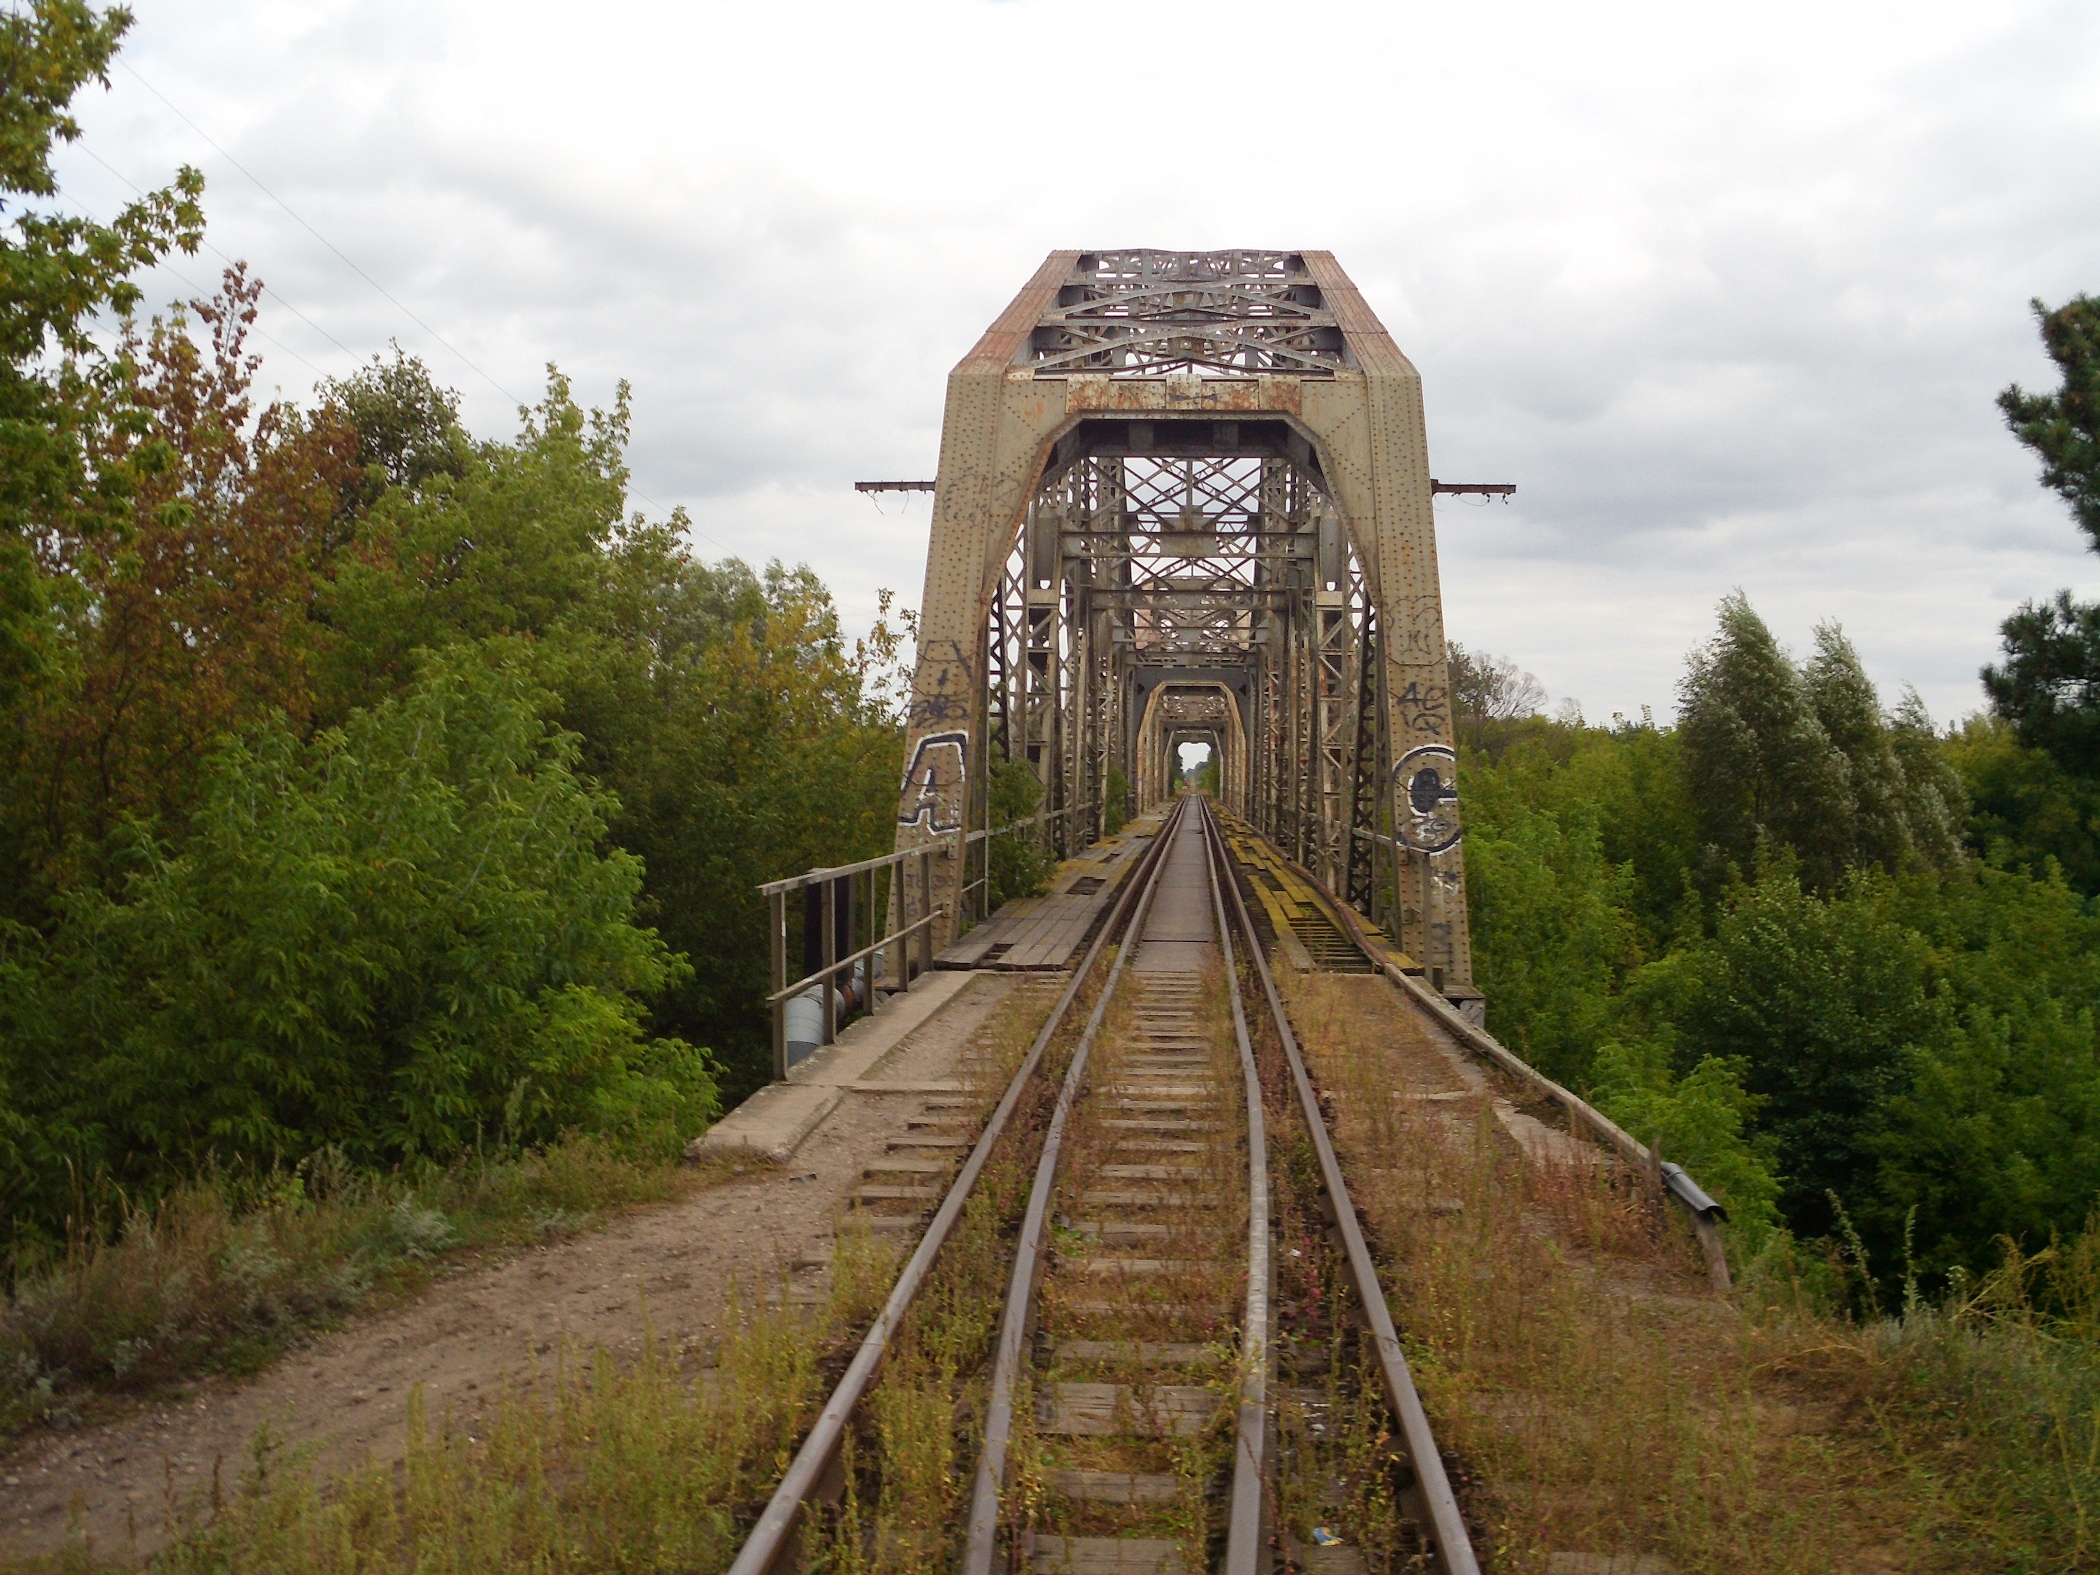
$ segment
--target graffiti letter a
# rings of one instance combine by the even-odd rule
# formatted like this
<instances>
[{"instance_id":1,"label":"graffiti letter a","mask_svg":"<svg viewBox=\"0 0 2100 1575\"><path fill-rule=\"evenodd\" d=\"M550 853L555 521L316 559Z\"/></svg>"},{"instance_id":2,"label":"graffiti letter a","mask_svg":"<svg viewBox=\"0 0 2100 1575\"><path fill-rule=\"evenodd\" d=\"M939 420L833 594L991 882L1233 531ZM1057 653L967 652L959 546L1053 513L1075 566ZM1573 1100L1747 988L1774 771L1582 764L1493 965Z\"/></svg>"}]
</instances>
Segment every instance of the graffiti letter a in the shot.
<instances>
[{"instance_id":1,"label":"graffiti letter a","mask_svg":"<svg viewBox=\"0 0 2100 1575\"><path fill-rule=\"evenodd\" d=\"M931 834L944 834L960 829L964 825L967 745L970 737L964 730L925 735L918 741L901 785L898 824L918 826Z\"/></svg>"}]
</instances>

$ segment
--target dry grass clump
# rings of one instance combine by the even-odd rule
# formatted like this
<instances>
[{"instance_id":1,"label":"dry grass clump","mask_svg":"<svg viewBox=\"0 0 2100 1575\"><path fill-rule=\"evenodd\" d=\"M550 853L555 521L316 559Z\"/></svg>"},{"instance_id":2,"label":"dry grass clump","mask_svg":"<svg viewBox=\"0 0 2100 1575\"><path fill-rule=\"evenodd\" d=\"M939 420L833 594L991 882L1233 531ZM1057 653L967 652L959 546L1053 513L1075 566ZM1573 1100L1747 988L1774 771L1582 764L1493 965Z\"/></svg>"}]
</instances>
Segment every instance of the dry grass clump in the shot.
<instances>
[{"instance_id":1,"label":"dry grass clump","mask_svg":"<svg viewBox=\"0 0 2100 1575\"><path fill-rule=\"evenodd\" d=\"M826 1352L835 1348L843 1310L815 1323L783 1309L753 1307L732 1316L713 1368L685 1374L650 1344L640 1361L623 1367L601 1352L581 1359L568 1352L557 1370L501 1395L486 1413L430 1419L412 1397L406 1455L400 1465L372 1464L321 1485L302 1451L283 1452L259 1437L243 1469L194 1497L167 1504L169 1539L153 1565L168 1575L337 1575L381 1571L681 1571L723 1568L823 1396ZM78 1549L19 1569L80 1570L109 1567Z\"/></svg>"},{"instance_id":2,"label":"dry grass clump","mask_svg":"<svg viewBox=\"0 0 2100 1575\"><path fill-rule=\"evenodd\" d=\"M1484 1561L1495 1570L1546 1570L1552 1552L1655 1553L1683 1572L2059 1571L2100 1564L2100 1234L2028 1257L2009 1247L2005 1269L1934 1308L1915 1299L1884 1315L1855 1249L1835 1253L1778 1238L1743 1269L1732 1300L1706 1291L1688 1232L1611 1167L1525 1163L1481 1099L1398 1098L1460 1086L1408 1007L1377 980L1315 975L1284 980L1316 1076L1329 1096L1352 1187L1375 1233L1399 1325L1442 1445L1456 1457Z\"/></svg>"},{"instance_id":3,"label":"dry grass clump","mask_svg":"<svg viewBox=\"0 0 2100 1575\"><path fill-rule=\"evenodd\" d=\"M218 1174L178 1189L154 1207L133 1210L112 1232L96 1221L76 1231L62 1254L17 1256L8 1276L13 1289L0 1306L0 1433L44 1420L71 1421L101 1393L145 1390L199 1372L250 1372L374 1291L419 1285L435 1261L456 1250L565 1233L583 1227L608 1209L670 1197L681 1184L672 1162L631 1157L585 1136L521 1155L482 1156L415 1178L359 1172L327 1151L290 1172L249 1180Z\"/></svg>"},{"instance_id":4,"label":"dry grass clump","mask_svg":"<svg viewBox=\"0 0 2100 1575\"><path fill-rule=\"evenodd\" d=\"M889 1348L881 1380L845 1441L837 1500L821 1508L803 1538L804 1568L844 1575L900 1575L950 1565L959 1547L981 1435L991 1356L1012 1266L1012 1229L1024 1206L1049 1107L1087 1008L1083 998L1076 1005L999 1140L948 1242ZM1056 997L1047 991L1016 990L974 1040L960 1073L980 1121L988 1116L1018 1070Z\"/></svg>"}]
</instances>

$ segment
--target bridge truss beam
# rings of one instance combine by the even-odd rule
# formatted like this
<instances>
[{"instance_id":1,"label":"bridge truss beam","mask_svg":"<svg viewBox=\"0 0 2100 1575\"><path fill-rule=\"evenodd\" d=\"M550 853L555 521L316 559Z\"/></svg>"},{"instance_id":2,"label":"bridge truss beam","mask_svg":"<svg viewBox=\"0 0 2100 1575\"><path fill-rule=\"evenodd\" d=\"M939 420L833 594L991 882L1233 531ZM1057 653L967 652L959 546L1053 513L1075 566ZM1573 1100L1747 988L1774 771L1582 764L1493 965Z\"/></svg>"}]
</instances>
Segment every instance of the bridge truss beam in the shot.
<instances>
[{"instance_id":1,"label":"bridge truss beam","mask_svg":"<svg viewBox=\"0 0 2100 1575\"><path fill-rule=\"evenodd\" d=\"M1384 928L1461 1007L1474 1007L1455 770L1420 380L1330 254L1318 252L1055 252L949 378L899 817L900 849L987 825L991 771L1018 760L1038 775L1063 854L1098 836L1112 780L1147 808L1170 790L1169 752L1179 740L1214 742L1224 800ZM935 898L958 914L968 863L947 852L934 861Z\"/></svg>"}]
</instances>

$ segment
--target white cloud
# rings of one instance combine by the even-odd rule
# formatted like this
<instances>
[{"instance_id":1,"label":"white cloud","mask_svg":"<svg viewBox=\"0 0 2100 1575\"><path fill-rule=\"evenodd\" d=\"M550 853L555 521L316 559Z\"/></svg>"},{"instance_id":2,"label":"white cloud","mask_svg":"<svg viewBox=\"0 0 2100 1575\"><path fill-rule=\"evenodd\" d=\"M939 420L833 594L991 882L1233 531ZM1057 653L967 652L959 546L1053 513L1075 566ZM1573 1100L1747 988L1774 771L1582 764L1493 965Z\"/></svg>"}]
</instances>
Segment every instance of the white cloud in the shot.
<instances>
[{"instance_id":1,"label":"white cloud","mask_svg":"<svg viewBox=\"0 0 2100 1575\"><path fill-rule=\"evenodd\" d=\"M355 356L273 304L266 376L295 394L395 337L460 388L477 429L502 431L552 359L601 403L622 376L636 387L636 487L739 554L809 559L863 618L878 584L918 592L926 513L879 516L849 482L932 471L945 374L1052 246L1288 244L1334 249L1424 373L1437 473L1520 483L1509 508L1440 507L1448 622L1457 638L1511 654L1596 715L1669 705L1683 655L1739 584L1789 641L1840 617L1886 688L1912 679L1942 717L1970 708L2001 617L2019 600L2065 584L2100 592L2100 573L1990 403L2005 382L2051 383L2024 303L2100 287L2100 20L2085 6L1783 4L1736 12L1673 6L1167 5L909 0L887 5L700 6L146 0L126 60L467 359L434 343L122 69L84 113L92 149L141 184L191 160L210 175L214 237ZM67 188L106 212L123 188L80 152L63 160Z\"/></svg>"}]
</instances>

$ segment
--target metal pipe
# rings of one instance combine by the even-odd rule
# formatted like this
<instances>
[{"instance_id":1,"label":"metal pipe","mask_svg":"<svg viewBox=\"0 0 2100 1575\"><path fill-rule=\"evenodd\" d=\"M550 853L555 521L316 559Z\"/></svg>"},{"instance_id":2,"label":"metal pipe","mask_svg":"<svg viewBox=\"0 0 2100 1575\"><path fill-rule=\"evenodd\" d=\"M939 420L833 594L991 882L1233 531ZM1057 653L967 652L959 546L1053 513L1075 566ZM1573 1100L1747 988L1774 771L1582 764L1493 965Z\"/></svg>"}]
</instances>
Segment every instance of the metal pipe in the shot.
<instances>
[{"instance_id":1,"label":"metal pipe","mask_svg":"<svg viewBox=\"0 0 2100 1575\"><path fill-rule=\"evenodd\" d=\"M1142 893L1112 967L1075 1050L1055 1106L1037 1166L1017 1245L997 1350L960 1571L962 1575L990 1575L995 1557L1005 1459L1011 1436L1014 1392L1024 1344L1050 1198L1053 1192L1066 1121L1085 1079L1091 1048L1123 970L1139 942L1165 860L1164 850L1180 832L1182 806L1177 805L1158 835Z\"/></svg>"},{"instance_id":2,"label":"metal pipe","mask_svg":"<svg viewBox=\"0 0 2100 1575\"><path fill-rule=\"evenodd\" d=\"M900 1323L961 1214L967 1200L1056 1032L1107 942L1159 861L1164 835L1152 847L1060 997L898 1279L895 1286L726 1575L769 1575L785 1551L804 1502L814 1493L838 1454L845 1426L877 1376L891 1335ZM922 871L931 855L922 854Z\"/></svg>"},{"instance_id":3,"label":"metal pipe","mask_svg":"<svg viewBox=\"0 0 2100 1575\"><path fill-rule=\"evenodd\" d=\"M1370 1326L1384 1384L1428 1512L1439 1558L1447 1575L1478 1575L1478 1563L1396 1332L1307 1071L1265 958L1258 947L1249 947L1289 1065L1302 1112L1315 1147L1360 1304ZM1233 908L1246 934L1253 931L1236 881L1227 881Z\"/></svg>"}]
</instances>

